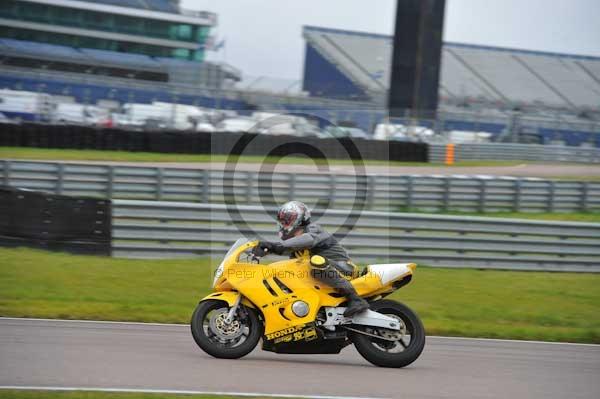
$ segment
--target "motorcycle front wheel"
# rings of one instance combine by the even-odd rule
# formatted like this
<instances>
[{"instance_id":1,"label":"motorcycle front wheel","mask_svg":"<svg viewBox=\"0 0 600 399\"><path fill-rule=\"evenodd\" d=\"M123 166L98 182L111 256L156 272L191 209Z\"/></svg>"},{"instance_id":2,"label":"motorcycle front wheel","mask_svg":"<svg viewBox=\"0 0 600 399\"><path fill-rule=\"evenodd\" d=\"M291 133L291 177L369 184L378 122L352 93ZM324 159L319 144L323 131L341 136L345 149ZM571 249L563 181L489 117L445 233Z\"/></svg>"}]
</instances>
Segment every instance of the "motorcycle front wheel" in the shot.
<instances>
[{"instance_id":1,"label":"motorcycle front wheel","mask_svg":"<svg viewBox=\"0 0 600 399\"><path fill-rule=\"evenodd\" d=\"M400 331L372 327L356 326L367 334L363 334L356 332L352 333L351 338L358 352L368 361L376 366L398 368L407 366L416 360L423 351L425 344L425 331L422 323L416 313L403 304L390 300L380 300L370 304L370 309L397 319L400 326Z\"/></svg>"},{"instance_id":2,"label":"motorcycle front wheel","mask_svg":"<svg viewBox=\"0 0 600 399\"><path fill-rule=\"evenodd\" d=\"M193 338L199 347L210 355L217 358L232 359L240 358L248 354L255 348L263 333L264 328L255 311L244 306L240 305L233 319L228 323L226 319L230 309L226 302L215 300L207 300L199 303L194 312L191 319L191 330Z\"/></svg>"}]
</instances>

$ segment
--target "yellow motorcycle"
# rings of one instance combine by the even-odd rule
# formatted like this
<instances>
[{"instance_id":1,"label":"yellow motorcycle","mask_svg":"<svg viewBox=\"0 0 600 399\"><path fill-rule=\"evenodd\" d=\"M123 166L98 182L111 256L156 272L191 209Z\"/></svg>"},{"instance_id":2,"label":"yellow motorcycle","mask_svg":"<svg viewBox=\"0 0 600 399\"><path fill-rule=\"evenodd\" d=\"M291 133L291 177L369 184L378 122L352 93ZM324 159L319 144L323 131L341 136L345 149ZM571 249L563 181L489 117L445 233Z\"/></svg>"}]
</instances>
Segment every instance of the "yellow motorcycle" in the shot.
<instances>
[{"instance_id":1,"label":"yellow motorcycle","mask_svg":"<svg viewBox=\"0 0 600 399\"><path fill-rule=\"evenodd\" d=\"M385 367L404 367L416 361L425 346L425 330L416 313L401 303L383 298L410 282L416 265L412 264L378 264L368 266L361 276L351 281L357 292L370 303L370 309L350 317L344 317L346 299L334 289L311 277L311 268L326 261L318 255L310 256L307 251L298 257L265 264L252 252L259 242L240 239L230 249L216 271L213 284L214 292L201 300L195 310L191 320L191 333L199 347L214 357L231 359L243 357L252 351L262 337L263 341L262 349L276 353L299 354L336 354L352 343L365 359L375 365Z\"/></svg>"}]
</instances>

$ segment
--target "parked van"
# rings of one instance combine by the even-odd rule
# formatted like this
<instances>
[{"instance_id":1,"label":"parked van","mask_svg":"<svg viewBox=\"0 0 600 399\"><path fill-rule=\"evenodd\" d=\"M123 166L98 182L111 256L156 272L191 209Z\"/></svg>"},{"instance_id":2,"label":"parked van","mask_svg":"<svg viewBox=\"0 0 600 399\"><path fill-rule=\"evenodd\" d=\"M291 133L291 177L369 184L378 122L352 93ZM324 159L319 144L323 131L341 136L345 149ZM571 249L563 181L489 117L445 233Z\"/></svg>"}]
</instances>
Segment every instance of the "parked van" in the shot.
<instances>
[{"instance_id":1,"label":"parked van","mask_svg":"<svg viewBox=\"0 0 600 399\"><path fill-rule=\"evenodd\" d=\"M168 128L170 116L168 112L164 107L151 104L127 103L122 106L122 113L114 116L115 125L127 128L142 128L147 125L156 128Z\"/></svg>"},{"instance_id":2,"label":"parked van","mask_svg":"<svg viewBox=\"0 0 600 399\"><path fill-rule=\"evenodd\" d=\"M94 125L99 125L106 126L110 118L110 114L108 110L100 107L88 105L83 105L75 103L58 103L52 114L52 120L54 123L69 124Z\"/></svg>"},{"instance_id":3,"label":"parked van","mask_svg":"<svg viewBox=\"0 0 600 399\"><path fill-rule=\"evenodd\" d=\"M210 114L198 107L190 105L161 102L153 102L153 106L159 107L162 110L160 114L167 118L169 128L170 127L179 130L196 130L200 127L201 130L205 131L209 128L206 125L209 120Z\"/></svg>"},{"instance_id":4,"label":"parked van","mask_svg":"<svg viewBox=\"0 0 600 399\"><path fill-rule=\"evenodd\" d=\"M52 106L52 96L42 93L1 89L0 92L0 112L10 119L15 119L25 121L35 121L48 120Z\"/></svg>"}]
</instances>

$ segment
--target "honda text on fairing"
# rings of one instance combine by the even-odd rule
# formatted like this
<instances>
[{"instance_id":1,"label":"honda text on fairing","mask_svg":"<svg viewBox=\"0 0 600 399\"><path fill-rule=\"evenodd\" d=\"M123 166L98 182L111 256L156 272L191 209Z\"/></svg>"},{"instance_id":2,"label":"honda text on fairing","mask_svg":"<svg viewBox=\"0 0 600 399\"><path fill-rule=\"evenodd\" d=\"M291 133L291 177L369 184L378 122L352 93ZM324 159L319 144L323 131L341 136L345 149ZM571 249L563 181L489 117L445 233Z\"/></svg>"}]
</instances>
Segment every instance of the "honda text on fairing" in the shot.
<instances>
[{"instance_id":1,"label":"honda text on fairing","mask_svg":"<svg viewBox=\"0 0 600 399\"><path fill-rule=\"evenodd\" d=\"M337 354L346 346L353 344L364 358L377 366L390 367L404 367L416 361L425 346L425 332L421 321L413 311L401 303L383 298L411 281L416 264L378 264L368 266L360 277L350 280L356 292L369 303L369 309L348 317L344 316L346 299L335 290L313 278L310 269L321 265L328 260L318 255L310 256L308 251L295 258L262 265L254 250L259 242L240 239L231 248L216 271L213 284L214 292L200 301L192 316L191 329L194 340L206 353L218 358L240 358L251 352L262 338L262 349L278 353L305 354Z\"/></svg>"}]
</instances>

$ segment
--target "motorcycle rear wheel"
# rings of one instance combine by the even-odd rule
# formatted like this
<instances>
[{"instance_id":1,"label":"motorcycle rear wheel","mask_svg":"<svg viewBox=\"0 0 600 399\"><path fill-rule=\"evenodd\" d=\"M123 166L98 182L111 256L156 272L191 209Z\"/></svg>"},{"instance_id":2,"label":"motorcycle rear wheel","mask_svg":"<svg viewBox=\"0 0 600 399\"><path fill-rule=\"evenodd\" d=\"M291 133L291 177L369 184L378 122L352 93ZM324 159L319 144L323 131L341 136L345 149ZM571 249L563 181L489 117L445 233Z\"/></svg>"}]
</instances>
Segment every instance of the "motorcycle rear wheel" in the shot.
<instances>
[{"instance_id":1,"label":"motorcycle rear wheel","mask_svg":"<svg viewBox=\"0 0 600 399\"><path fill-rule=\"evenodd\" d=\"M255 311L241 305L234 319L228 324L224 323L224 319L230 308L226 302L215 300L207 300L199 303L192 316L190 325L193 338L199 347L208 354L216 358L231 359L241 358L249 353L255 348L263 333L264 328Z\"/></svg>"},{"instance_id":2,"label":"motorcycle rear wheel","mask_svg":"<svg viewBox=\"0 0 600 399\"><path fill-rule=\"evenodd\" d=\"M380 300L370 304L370 309L398 319L402 327L400 335L392 330L355 326L372 335L380 335L384 337L402 336L398 340L389 341L358 333L352 333L350 337L359 353L368 361L376 366L396 368L404 367L415 361L423 351L425 344L425 331L422 323L416 313L406 306L398 302L390 300Z\"/></svg>"}]
</instances>

